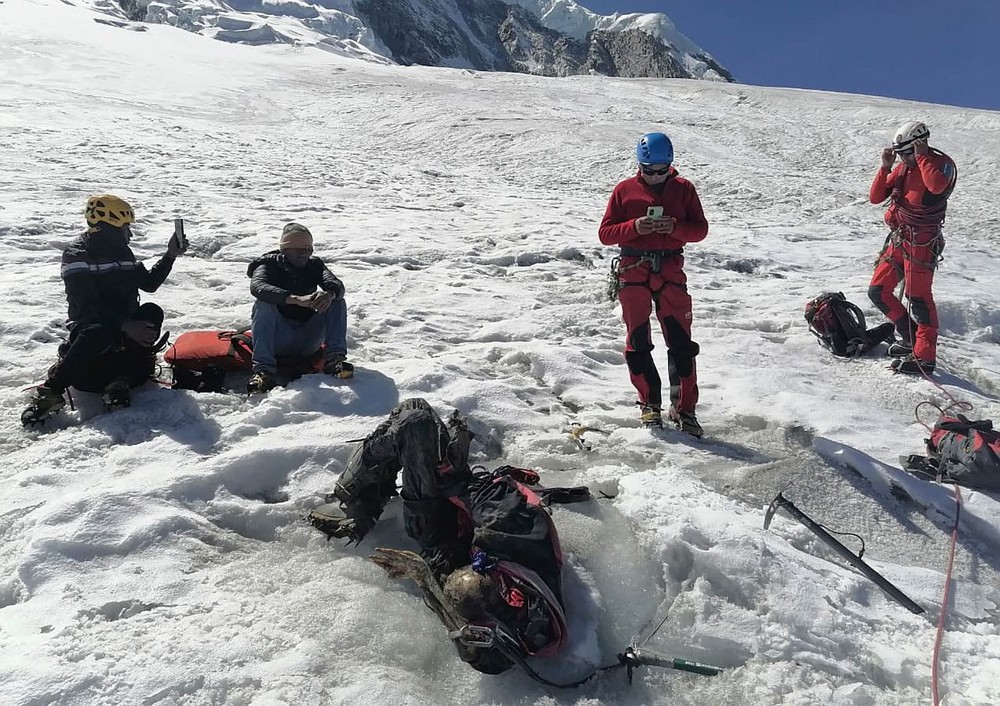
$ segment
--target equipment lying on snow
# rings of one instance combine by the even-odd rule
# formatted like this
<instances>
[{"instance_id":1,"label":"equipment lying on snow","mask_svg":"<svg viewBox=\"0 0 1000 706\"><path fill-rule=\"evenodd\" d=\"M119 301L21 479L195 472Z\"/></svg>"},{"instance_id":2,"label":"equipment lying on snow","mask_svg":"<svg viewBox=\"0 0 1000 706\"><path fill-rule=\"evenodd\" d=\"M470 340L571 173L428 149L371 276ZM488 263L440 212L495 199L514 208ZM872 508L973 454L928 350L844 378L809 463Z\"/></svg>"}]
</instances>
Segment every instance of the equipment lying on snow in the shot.
<instances>
[{"instance_id":1,"label":"equipment lying on snow","mask_svg":"<svg viewBox=\"0 0 1000 706\"><path fill-rule=\"evenodd\" d=\"M972 421L960 414L954 417L942 416L933 427L930 438L926 440L927 456L913 455L901 457L904 469L944 483L951 483L976 489L1000 492L1000 432L994 429L991 420Z\"/></svg>"},{"instance_id":2,"label":"equipment lying on snow","mask_svg":"<svg viewBox=\"0 0 1000 706\"><path fill-rule=\"evenodd\" d=\"M861 552L856 555L834 537L822 526L807 516L779 492L770 505L765 515L764 528L768 529L774 515L779 508L783 508L794 518L803 524L853 566L878 585L883 591L914 614L924 613L924 609L909 598L891 583L861 559L864 551L863 538Z\"/></svg>"},{"instance_id":3,"label":"equipment lying on snow","mask_svg":"<svg viewBox=\"0 0 1000 706\"><path fill-rule=\"evenodd\" d=\"M842 292L828 292L808 302L805 307L805 316L810 332L814 334L820 343L838 357L854 357L869 351L880 343L891 341L894 335L894 327L892 323L886 323L872 329L867 329L864 314L858 306L848 301Z\"/></svg>"},{"instance_id":4,"label":"equipment lying on snow","mask_svg":"<svg viewBox=\"0 0 1000 706\"><path fill-rule=\"evenodd\" d=\"M222 392L225 388L225 377L227 372L250 372L252 368L253 340L249 326L239 330L217 330L193 331L182 333L164 354L164 361L173 368L174 388L203 392ZM322 347L311 356L279 356L277 360L278 373L292 377L305 374L323 372L324 356Z\"/></svg>"}]
</instances>

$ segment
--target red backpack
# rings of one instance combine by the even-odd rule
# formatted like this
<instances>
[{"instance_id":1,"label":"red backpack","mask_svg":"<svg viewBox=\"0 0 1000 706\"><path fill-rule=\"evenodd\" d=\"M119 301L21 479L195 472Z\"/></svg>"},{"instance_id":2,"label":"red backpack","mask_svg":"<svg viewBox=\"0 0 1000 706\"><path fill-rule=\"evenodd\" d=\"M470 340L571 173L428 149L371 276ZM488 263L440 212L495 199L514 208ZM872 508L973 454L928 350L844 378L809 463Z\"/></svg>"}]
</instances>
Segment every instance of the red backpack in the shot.
<instances>
[{"instance_id":1,"label":"red backpack","mask_svg":"<svg viewBox=\"0 0 1000 706\"><path fill-rule=\"evenodd\" d=\"M805 317L811 333L816 336L820 343L838 357L854 357L870 350L880 343L890 341L893 337L894 326L889 322L870 330L866 329L865 317L860 308L847 300L841 292L828 292L808 302L805 307Z\"/></svg>"},{"instance_id":2,"label":"red backpack","mask_svg":"<svg viewBox=\"0 0 1000 706\"><path fill-rule=\"evenodd\" d=\"M173 367L175 387L200 391L221 391L224 387L225 372L250 372L252 368L252 334L248 327L237 331L194 331L182 333L164 354L164 361ZM311 356L279 356L277 360L277 372L282 375L294 376L322 371L324 360L322 347Z\"/></svg>"},{"instance_id":3,"label":"red backpack","mask_svg":"<svg viewBox=\"0 0 1000 706\"><path fill-rule=\"evenodd\" d=\"M962 415L955 417L942 417L935 425L927 445L931 463L936 465L938 479L946 479L963 486L1000 492L1000 432L994 429L991 420L971 421Z\"/></svg>"}]
</instances>

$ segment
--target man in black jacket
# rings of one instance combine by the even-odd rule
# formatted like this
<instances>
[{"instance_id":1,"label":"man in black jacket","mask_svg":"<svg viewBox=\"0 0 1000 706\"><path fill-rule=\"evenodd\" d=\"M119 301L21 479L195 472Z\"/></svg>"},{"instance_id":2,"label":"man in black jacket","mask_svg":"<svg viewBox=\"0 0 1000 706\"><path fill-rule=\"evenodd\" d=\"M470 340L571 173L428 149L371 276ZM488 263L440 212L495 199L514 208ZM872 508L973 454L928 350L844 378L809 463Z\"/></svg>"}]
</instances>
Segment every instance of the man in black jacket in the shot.
<instances>
[{"instance_id":1,"label":"man in black jacket","mask_svg":"<svg viewBox=\"0 0 1000 706\"><path fill-rule=\"evenodd\" d=\"M447 628L461 659L482 673L499 674L529 656L555 655L566 643L567 636L561 589L562 556L556 529L544 505L587 500L591 495L586 487L541 489L537 472L505 465L491 472L470 467L468 459L473 435L457 412L445 424L425 399L406 399L363 441L338 479L328 503L310 511L309 521L328 536L359 542L375 526L387 502L396 494L396 478L402 472L401 494L406 532L419 545L419 553L380 547L371 559L394 577L416 581L427 604Z\"/></svg>"},{"instance_id":2,"label":"man in black jacket","mask_svg":"<svg viewBox=\"0 0 1000 706\"><path fill-rule=\"evenodd\" d=\"M134 214L130 204L113 195L105 194L88 198L85 215L89 230L63 252L61 271L68 301L69 339L59 347L59 359L49 370L47 380L37 388L32 402L22 414L22 424L29 425L41 423L65 406L64 390L71 385L85 391L103 392L108 409L129 406L129 389L142 384L154 374L156 348L163 320L163 310L153 303L139 304L139 290L154 292L166 279L176 258L185 251L176 234L169 241L166 252L150 270L137 260L129 247Z\"/></svg>"},{"instance_id":3,"label":"man in black jacket","mask_svg":"<svg viewBox=\"0 0 1000 706\"><path fill-rule=\"evenodd\" d=\"M324 372L342 378L353 377L353 365L346 360L347 307L344 298L344 284L313 254L313 237L306 227L297 223L289 223L283 227L278 250L269 252L249 263L247 273L251 280L251 293L256 299L252 312L253 370L247 389L249 394L268 391L276 385L277 355L306 356L316 353L323 346L325 359Z\"/></svg>"}]
</instances>

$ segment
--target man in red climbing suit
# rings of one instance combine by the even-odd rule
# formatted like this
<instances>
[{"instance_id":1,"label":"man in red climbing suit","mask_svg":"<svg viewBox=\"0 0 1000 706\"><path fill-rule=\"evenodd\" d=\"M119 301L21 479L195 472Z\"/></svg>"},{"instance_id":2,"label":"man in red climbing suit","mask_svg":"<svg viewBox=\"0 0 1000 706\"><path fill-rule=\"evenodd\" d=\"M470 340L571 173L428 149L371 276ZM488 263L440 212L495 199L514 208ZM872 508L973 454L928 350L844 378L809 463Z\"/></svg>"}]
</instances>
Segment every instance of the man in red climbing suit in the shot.
<instances>
[{"instance_id":1,"label":"man in red climbing suit","mask_svg":"<svg viewBox=\"0 0 1000 706\"><path fill-rule=\"evenodd\" d=\"M948 199L956 183L957 169L953 159L928 145L929 131L924 123L911 121L900 126L894 137L893 144L882 151L880 168L871 186L869 197L872 204L879 204L890 199L884 218L891 231L876 264L869 288L869 298L894 324L899 340L888 347L888 354L893 357L892 367L896 372L910 374L930 374L935 370L938 321L932 290L934 272L944 247L942 230ZM909 302L909 311L896 296L895 289L901 279L904 283L904 292ZM892 168L898 154L901 163Z\"/></svg>"},{"instance_id":2,"label":"man in red climbing suit","mask_svg":"<svg viewBox=\"0 0 1000 706\"><path fill-rule=\"evenodd\" d=\"M636 150L639 171L635 176L619 183L613 190L599 229L601 243L620 247L617 275L619 291L618 295L627 332L625 356L631 380L638 394L642 422L648 426L661 426L661 380L652 356L653 346L650 319L653 310L666 342L670 385L670 419L682 431L700 438L702 430L695 413L698 397L695 359L699 351L699 345L691 340L692 300L687 290L683 251L685 244L703 241L709 230L696 189L672 167L674 155L671 140L663 133L650 133L640 138Z\"/></svg>"}]
</instances>

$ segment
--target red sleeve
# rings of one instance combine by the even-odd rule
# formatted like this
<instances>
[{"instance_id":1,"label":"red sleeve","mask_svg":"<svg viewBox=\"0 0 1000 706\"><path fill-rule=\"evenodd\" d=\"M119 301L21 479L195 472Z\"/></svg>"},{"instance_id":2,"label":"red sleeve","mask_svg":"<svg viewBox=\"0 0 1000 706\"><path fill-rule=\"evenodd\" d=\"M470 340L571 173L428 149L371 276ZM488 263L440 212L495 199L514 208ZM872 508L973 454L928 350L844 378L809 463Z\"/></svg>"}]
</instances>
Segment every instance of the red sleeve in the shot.
<instances>
[{"instance_id":1,"label":"red sleeve","mask_svg":"<svg viewBox=\"0 0 1000 706\"><path fill-rule=\"evenodd\" d=\"M890 171L884 167L880 167L871 185L869 195L870 204L879 204L885 201L891 193L896 177L896 170Z\"/></svg>"},{"instance_id":2,"label":"red sleeve","mask_svg":"<svg viewBox=\"0 0 1000 706\"><path fill-rule=\"evenodd\" d=\"M684 243L692 243L704 240L708 233L708 224L704 214L702 205L693 185L688 185L685 201L685 217L676 222L674 231L669 236Z\"/></svg>"},{"instance_id":3,"label":"red sleeve","mask_svg":"<svg viewBox=\"0 0 1000 706\"><path fill-rule=\"evenodd\" d=\"M916 160L925 187L933 194L941 194L950 186L954 175L954 169L947 160L941 160L940 164L927 155L917 155Z\"/></svg>"},{"instance_id":4,"label":"red sleeve","mask_svg":"<svg viewBox=\"0 0 1000 706\"><path fill-rule=\"evenodd\" d=\"M620 245L636 238L638 234L634 226L634 219L626 216L621 202L620 187L616 187L612 193L606 208L605 214L599 227L599 237L602 244L607 245Z\"/></svg>"}]
</instances>

